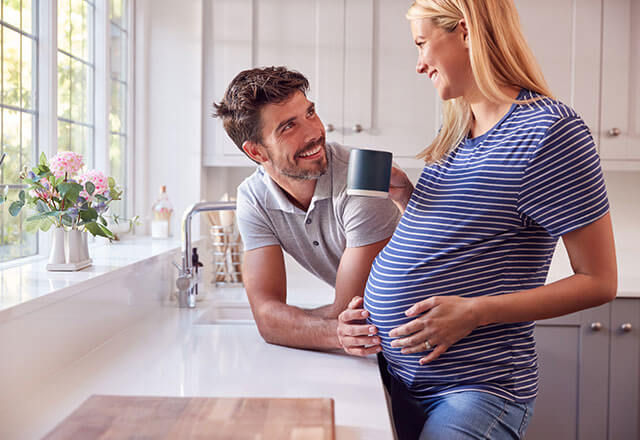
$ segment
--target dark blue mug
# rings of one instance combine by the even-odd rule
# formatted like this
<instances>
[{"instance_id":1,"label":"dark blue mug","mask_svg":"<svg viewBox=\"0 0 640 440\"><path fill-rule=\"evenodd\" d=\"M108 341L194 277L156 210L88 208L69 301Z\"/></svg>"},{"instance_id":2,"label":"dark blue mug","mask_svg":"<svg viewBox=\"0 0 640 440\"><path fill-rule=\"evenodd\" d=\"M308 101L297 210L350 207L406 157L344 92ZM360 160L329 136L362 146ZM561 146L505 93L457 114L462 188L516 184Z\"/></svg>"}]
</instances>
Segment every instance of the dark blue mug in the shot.
<instances>
[{"instance_id":1,"label":"dark blue mug","mask_svg":"<svg viewBox=\"0 0 640 440\"><path fill-rule=\"evenodd\" d=\"M347 181L347 194L350 195L383 198L388 198L392 164L392 153L385 151L362 149L354 149L350 151Z\"/></svg>"}]
</instances>

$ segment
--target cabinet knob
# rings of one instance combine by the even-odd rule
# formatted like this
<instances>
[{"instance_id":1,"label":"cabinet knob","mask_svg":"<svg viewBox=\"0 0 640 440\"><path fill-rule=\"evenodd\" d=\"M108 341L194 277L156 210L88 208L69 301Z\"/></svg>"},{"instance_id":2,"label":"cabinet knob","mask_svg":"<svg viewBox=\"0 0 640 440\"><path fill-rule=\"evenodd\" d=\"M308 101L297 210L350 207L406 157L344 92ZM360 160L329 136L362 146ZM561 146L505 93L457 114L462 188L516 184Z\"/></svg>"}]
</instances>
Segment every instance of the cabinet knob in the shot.
<instances>
[{"instance_id":1,"label":"cabinet knob","mask_svg":"<svg viewBox=\"0 0 640 440\"><path fill-rule=\"evenodd\" d=\"M334 125L330 123L326 125L326 131L329 132L333 132L335 129Z\"/></svg>"},{"instance_id":2,"label":"cabinet knob","mask_svg":"<svg viewBox=\"0 0 640 440\"><path fill-rule=\"evenodd\" d=\"M613 128L612 128L607 131L607 135L611 137L616 137L620 135L621 134L621 130L619 128L615 127Z\"/></svg>"},{"instance_id":3,"label":"cabinet knob","mask_svg":"<svg viewBox=\"0 0 640 440\"><path fill-rule=\"evenodd\" d=\"M355 124L353 127L353 131L357 133L359 133L363 131L363 126L362 128L361 124Z\"/></svg>"},{"instance_id":4,"label":"cabinet knob","mask_svg":"<svg viewBox=\"0 0 640 440\"><path fill-rule=\"evenodd\" d=\"M603 327L601 323L599 322L594 322L590 324L590 329L593 331L600 331L602 328Z\"/></svg>"},{"instance_id":5,"label":"cabinet knob","mask_svg":"<svg viewBox=\"0 0 640 440\"><path fill-rule=\"evenodd\" d=\"M620 326L620 330L624 332L631 332L632 330L632 324L630 323L624 323Z\"/></svg>"}]
</instances>

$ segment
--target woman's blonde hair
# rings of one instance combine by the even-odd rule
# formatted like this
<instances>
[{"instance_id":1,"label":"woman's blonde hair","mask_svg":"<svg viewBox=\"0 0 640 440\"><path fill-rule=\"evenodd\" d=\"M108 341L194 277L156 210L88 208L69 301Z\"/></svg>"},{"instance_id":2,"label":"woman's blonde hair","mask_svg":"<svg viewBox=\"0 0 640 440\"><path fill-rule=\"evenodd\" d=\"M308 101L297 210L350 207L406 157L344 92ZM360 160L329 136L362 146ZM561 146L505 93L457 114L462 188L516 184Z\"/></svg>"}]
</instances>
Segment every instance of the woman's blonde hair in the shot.
<instances>
[{"instance_id":1,"label":"woman's blonde hair","mask_svg":"<svg viewBox=\"0 0 640 440\"><path fill-rule=\"evenodd\" d=\"M500 87L513 86L528 89L545 96L552 97L541 70L523 36L516 8L511 0L416 0L405 15L409 20L422 19L431 19L435 25L449 32L454 31L461 19L465 21L468 30L470 62L474 77L481 93L491 100L498 102L512 103L516 101L503 92ZM416 157L428 163L434 163L442 160L463 140L470 130L473 117L469 103L462 97L444 101L442 128L431 144Z\"/></svg>"}]
</instances>

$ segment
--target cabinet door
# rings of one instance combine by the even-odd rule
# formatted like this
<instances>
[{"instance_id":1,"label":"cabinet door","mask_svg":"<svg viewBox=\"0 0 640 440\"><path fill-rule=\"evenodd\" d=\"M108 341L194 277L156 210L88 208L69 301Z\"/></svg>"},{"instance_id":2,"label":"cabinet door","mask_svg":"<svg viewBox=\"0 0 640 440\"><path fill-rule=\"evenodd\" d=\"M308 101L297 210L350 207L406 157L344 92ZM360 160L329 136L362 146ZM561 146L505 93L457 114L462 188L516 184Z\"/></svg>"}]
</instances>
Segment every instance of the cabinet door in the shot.
<instances>
[{"instance_id":1,"label":"cabinet door","mask_svg":"<svg viewBox=\"0 0 640 440\"><path fill-rule=\"evenodd\" d=\"M524 34L542 70L552 92L556 98L575 109L585 121L591 130L597 143L600 115L598 90L600 85L600 56L601 16L602 0L515 0Z\"/></svg>"},{"instance_id":2,"label":"cabinet door","mask_svg":"<svg viewBox=\"0 0 640 440\"><path fill-rule=\"evenodd\" d=\"M603 30L602 99L601 154L603 159L621 160L640 159L640 80L640 30L636 24L640 18L640 2L632 0L605 0L603 7Z\"/></svg>"},{"instance_id":3,"label":"cabinet door","mask_svg":"<svg viewBox=\"0 0 640 440\"><path fill-rule=\"evenodd\" d=\"M412 159L434 138L439 126L439 99L427 76L416 74L417 51L412 39L409 21L404 17L410 4L403 0L346 0L345 62L344 141L347 145L392 151L397 162L405 166L422 167L423 163Z\"/></svg>"},{"instance_id":4,"label":"cabinet door","mask_svg":"<svg viewBox=\"0 0 640 440\"><path fill-rule=\"evenodd\" d=\"M609 304L558 318L537 321L535 333L537 347L540 376L538 397L535 406L534 414L526 434L527 440L569 439L588 440L603 440L607 434L607 393L609 326Z\"/></svg>"},{"instance_id":5,"label":"cabinet door","mask_svg":"<svg viewBox=\"0 0 640 440\"><path fill-rule=\"evenodd\" d=\"M640 410L640 298L618 298L612 303L611 316L610 382L609 387L609 440L640 438L639 416Z\"/></svg>"},{"instance_id":6,"label":"cabinet door","mask_svg":"<svg viewBox=\"0 0 640 440\"><path fill-rule=\"evenodd\" d=\"M247 68L284 65L305 75L310 83L309 98L316 103L318 113L326 125L342 126L343 112L343 88L344 0L216 0L204 3L205 21L205 51L204 55L205 81L205 114L211 113L211 101L221 99L227 86L236 74ZM252 165L226 135L220 121L206 118L204 130L205 148L205 165ZM342 134L338 129L327 133L327 139L342 142Z\"/></svg>"}]
</instances>

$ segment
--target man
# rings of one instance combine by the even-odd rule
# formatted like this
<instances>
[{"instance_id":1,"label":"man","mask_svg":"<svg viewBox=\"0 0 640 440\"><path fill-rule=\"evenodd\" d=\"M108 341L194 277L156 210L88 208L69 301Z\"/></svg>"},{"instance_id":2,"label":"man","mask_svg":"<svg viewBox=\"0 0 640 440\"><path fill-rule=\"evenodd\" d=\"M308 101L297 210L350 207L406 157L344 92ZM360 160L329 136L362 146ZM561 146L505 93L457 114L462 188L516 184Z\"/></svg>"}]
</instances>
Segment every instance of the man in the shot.
<instances>
[{"instance_id":1,"label":"man","mask_svg":"<svg viewBox=\"0 0 640 440\"><path fill-rule=\"evenodd\" d=\"M229 85L222 102L215 104L214 116L222 119L227 134L246 155L261 166L239 186L237 200L238 225L245 247L243 279L256 323L263 338L269 343L309 349L341 349L337 334L337 317L354 295L362 295L372 262L392 234L399 219L399 211L390 200L346 196L346 178L349 150L337 144L326 144L324 126L315 111L314 104L307 99L308 81L302 74L278 66L244 71L237 75ZM304 309L287 304L286 277L282 250L287 252L306 269L335 288L335 301L331 304L313 309ZM378 337L371 336L372 345L379 344Z\"/></svg>"}]
</instances>

